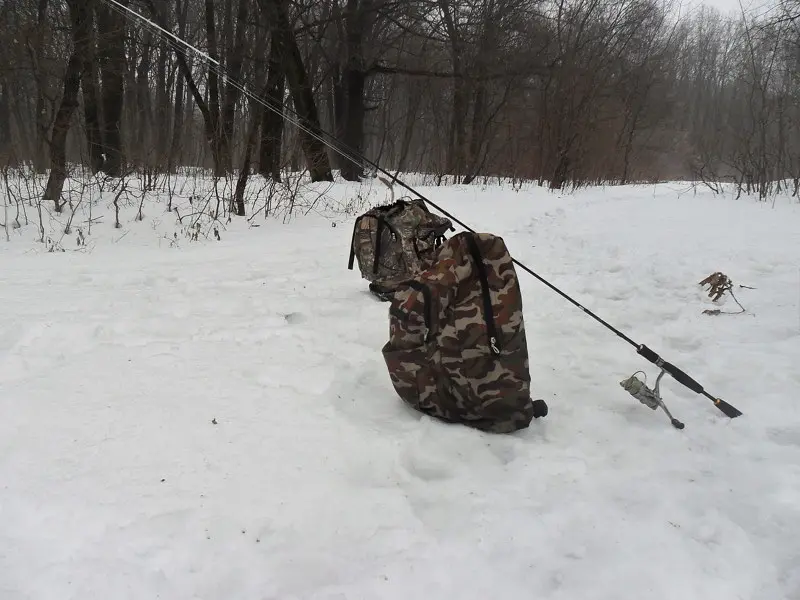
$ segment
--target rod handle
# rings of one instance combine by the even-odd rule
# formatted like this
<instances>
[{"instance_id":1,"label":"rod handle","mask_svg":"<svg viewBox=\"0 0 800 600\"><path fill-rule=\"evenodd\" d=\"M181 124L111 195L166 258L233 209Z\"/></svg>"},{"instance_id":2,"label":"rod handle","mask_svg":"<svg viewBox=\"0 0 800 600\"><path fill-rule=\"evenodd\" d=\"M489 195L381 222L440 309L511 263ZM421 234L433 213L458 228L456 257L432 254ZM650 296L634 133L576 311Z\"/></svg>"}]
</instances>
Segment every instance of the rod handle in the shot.
<instances>
[{"instance_id":1,"label":"rod handle","mask_svg":"<svg viewBox=\"0 0 800 600\"><path fill-rule=\"evenodd\" d=\"M669 374L677 381L696 393L703 394L704 390L703 386L696 381L683 371L672 364L664 360L654 351L649 348L645 345L640 345L637 350L637 353Z\"/></svg>"},{"instance_id":2,"label":"rod handle","mask_svg":"<svg viewBox=\"0 0 800 600\"><path fill-rule=\"evenodd\" d=\"M710 399L721 412L730 418L735 418L744 414L736 408L720 398L716 398L704 390L703 386L696 381L683 371L670 363L665 361L654 351L643 344L637 346L637 353L647 360L671 375L677 381L689 389Z\"/></svg>"}]
</instances>

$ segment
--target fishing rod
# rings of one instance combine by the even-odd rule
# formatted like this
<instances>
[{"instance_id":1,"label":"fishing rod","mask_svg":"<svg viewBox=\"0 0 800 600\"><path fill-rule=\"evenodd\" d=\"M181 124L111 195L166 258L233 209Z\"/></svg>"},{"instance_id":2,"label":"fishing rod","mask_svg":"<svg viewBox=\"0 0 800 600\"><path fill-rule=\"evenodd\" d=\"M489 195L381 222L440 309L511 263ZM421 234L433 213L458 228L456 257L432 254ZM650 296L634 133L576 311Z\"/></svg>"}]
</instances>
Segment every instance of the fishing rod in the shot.
<instances>
[{"instance_id":1,"label":"fishing rod","mask_svg":"<svg viewBox=\"0 0 800 600\"><path fill-rule=\"evenodd\" d=\"M140 13L116 0L101 0L118 13L132 15L156 31L157 35L165 37L176 52L185 57L185 52L181 45L207 61L208 67L246 96L274 113L361 168L366 165L389 178L389 187L396 184L413 194L468 231L476 234L475 230L432 201L417 190L320 127L308 127L303 123L304 118L290 107L276 104L270 98L263 98L250 91L247 87L228 75L227 71L219 61ZM638 354L661 370L655 390L651 390L633 376L620 384L632 395L652 408L666 408L661 400L658 385L662 376L666 373L688 389L709 399L723 414L732 419L742 415L741 411L722 399L712 395L699 383L682 370L664 359L656 352L645 345L638 343L587 308L516 259L512 257L513 263L605 327L615 335L635 348ZM684 426L667 412L674 427L680 429ZM152 12L157 16L153 0L147 0Z\"/></svg>"}]
</instances>

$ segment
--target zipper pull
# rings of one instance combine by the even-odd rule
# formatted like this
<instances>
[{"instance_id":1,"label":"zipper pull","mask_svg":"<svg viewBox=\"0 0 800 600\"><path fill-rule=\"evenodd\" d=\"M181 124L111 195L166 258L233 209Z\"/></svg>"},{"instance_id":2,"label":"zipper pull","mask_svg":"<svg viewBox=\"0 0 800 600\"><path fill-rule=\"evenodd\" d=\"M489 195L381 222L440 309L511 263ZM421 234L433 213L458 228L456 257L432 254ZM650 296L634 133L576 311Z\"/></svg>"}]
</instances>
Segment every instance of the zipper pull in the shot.
<instances>
[{"instance_id":1,"label":"zipper pull","mask_svg":"<svg viewBox=\"0 0 800 600\"><path fill-rule=\"evenodd\" d=\"M491 349L493 354L498 355L500 354L500 351L497 346L497 341L495 337L491 337L490 339L490 343Z\"/></svg>"}]
</instances>

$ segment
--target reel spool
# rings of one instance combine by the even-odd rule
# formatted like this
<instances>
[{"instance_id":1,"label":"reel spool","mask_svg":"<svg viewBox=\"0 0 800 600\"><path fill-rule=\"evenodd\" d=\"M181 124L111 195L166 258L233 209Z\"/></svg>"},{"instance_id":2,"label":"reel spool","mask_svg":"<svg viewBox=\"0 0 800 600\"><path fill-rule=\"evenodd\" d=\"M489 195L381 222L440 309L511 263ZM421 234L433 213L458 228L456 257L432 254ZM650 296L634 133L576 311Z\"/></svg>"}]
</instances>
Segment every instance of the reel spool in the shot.
<instances>
[{"instance_id":1,"label":"reel spool","mask_svg":"<svg viewBox=\"0 0 800 600\"><path fill-rule=\"evenodd\" d=\"M660 380L666 372L663 368L656 380L654 389L650 389L645 382L637 378L635 374L644 372L638 371L626 379L620 382L620 386L632 396L638 400L643 404L653 410L657 410L659 407L663 409L676 429L683 429L685 425L671 415L664 403L660 393Z\"/></svg>"}]
</instances>

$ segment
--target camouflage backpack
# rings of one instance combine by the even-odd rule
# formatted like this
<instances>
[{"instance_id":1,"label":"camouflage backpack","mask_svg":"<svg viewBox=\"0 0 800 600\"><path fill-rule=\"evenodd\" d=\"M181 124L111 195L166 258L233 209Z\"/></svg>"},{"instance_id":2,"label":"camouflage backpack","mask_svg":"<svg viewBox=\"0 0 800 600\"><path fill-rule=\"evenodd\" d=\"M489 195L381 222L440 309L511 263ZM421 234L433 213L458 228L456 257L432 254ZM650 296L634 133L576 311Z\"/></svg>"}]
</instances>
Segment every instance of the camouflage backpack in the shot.
<instances>
[{"instance_id":1,"label":"camouflage backpack","mask_svg":"<svg viewBox=\"0 0 800 600\"><path fill-rule=\"evenodd\" d=\"M543 400L531 401L528 352L523 317L521 293L513 263L502 238L489 234L475 234L464 232L455 235L442 245L433 264L415 277L392 286L393 296L389 310L390 336L382 351L394 388L403 401L419 411L447 422L460 423L486 432L507 433L527 427L533 418L547 415L547 406Z\"/></svg>"},{"instance_id":2,"label":"camouflage backpack","mask_svg":"<svg viewBox=\"0 0 800 600\"><path fill-rule=\"evenodd\" d=\"M384 284L412 277L429 266L448 229L454 230L450 220L431 213L422 200L405 200L401 199L391 204L373 208L357 218L353 229L348 269L352 270L356 258L363 278L371 282ZM372 284L369 288L377 295L381 295Z\"/></svg>"}]
</instances>

